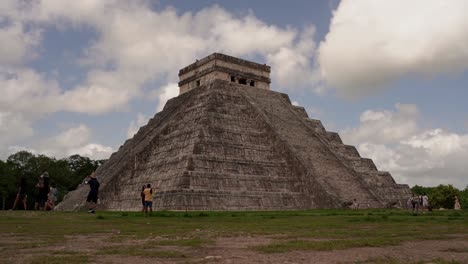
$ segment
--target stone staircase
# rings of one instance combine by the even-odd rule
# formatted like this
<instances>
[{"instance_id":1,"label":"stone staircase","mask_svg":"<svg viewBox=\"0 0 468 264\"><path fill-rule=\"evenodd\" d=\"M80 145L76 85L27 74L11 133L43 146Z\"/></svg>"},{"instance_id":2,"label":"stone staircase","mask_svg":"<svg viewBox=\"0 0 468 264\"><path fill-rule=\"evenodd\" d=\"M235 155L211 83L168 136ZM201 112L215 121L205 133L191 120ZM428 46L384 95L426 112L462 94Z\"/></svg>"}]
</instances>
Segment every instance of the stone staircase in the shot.
<instances>
[{"instance_id":1,"label":"stone staircase","mask_svg":"<svg viewBox=\"0 0 468 264\"><path fill-rule=\"evenodd\" d=\"M97 171L98 179L101 183L99 208L109 210L141 210L140 190L143 185L149 183L157 187L154 203L155 209L180 210L275 210L321 208L343 208L354 199L366 207L381 208L397 200L404 200L409 190L408 186L396 184L389 173L378 171L371 159L362 158L354 147L344 145L337 133L327 132L319 120L309 119L304 108L291 105L289 97L280 93L252 88L220 80L215 80L168 101L163 110L157 114L130 139L125 142ZM83 208L88 186L80 186L77 190L69 193L57 207L58 210L75 210Z\"/></svg>"},{"instance_id":2,"label":"stone staircase","mask_svg":"<svg viewBox=\"0 0 468 264\"><path fill-rule=\"evenodd\" d=\"M377 197L362 183L362 179L351 169L344 164L341 160L330 148L327 140L319 135L327 133L319 121L312 120L308 121L303 120L305 115L300 113L296 107L292 106L287 95L269 91L255 90L241 90L250 100L252 104L256 106L258 111L262 111L271 125L274 132L280 135L300 158L306 167L311 170L313 176L321 186L334 196L344 205L353 201L353 199L357 199L360 203L372 208L378 208L383 206Z\"/></svg>"}]
</instances>

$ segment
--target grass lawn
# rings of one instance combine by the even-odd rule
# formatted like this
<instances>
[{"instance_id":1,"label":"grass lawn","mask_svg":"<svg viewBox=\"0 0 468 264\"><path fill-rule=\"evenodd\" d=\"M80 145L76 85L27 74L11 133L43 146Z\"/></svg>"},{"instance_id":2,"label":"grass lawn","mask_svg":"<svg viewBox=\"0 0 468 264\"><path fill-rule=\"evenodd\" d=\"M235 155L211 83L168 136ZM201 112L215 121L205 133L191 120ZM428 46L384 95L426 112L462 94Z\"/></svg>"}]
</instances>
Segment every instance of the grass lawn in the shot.
<instances>
[{"instance_id":1,"label":"grass lawn","mask_svg":"<svg viewBox=\"0 0 468 264\"><path fill-rule=\"evenodd\" d=\"M217 239L235 237L265 237L264 242L249 246L245 249L253 252L259 256L290 253L301 251L338 251L352 248L396 246L408 241L439 240L450 240L455 237L468 241L468 211L435 211L429 214L414 215L404 210L309 210L307 211L251 212L155 212L147 218L138 212L99 212L95 215L77 212L0 211L0 255L9 257L1 257L0 262L37 263L75 263L98 262L103 259L110 263L117 258L141 259L161 259L172 260L176 263L200 263L215 261L218 259L204 258L216 244ZM383 257L355 263L400 263L398 259ZM445 249L447 254L468 254L468 248L455 246ZM434 258L433 263L463 263Z\"/></svg>"}]
</instances>

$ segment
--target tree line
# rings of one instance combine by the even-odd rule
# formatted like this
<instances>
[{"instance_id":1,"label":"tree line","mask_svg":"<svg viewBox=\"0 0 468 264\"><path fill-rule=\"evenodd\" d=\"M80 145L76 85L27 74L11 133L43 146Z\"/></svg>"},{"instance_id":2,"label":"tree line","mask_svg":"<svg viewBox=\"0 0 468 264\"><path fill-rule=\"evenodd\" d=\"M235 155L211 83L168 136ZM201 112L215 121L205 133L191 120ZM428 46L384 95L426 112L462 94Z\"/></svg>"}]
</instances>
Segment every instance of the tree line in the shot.
<instances>
[{"instance_id":1,"label":"tree line","mask_svg":"<svg viewBox=\"0 0 468 264\"><path fill-rule=\"evenodd\" d=\"M9 156L6 161L0 160L0 186L1 210L10 209L14 203L21 178L24 178L26 184L27 204L29 209L34 208L34 204L37 193L36 185L38 181L38 177L45 171L49 172L50 182L55 184L58 189L58 203L62 200L64 195L68 192L76 189L83 179L97 169L105 160L92 160L89 158L78 155L73 155L67 158L59 159L42 155L36 155L26 151L21 151ZM436 187L425 187L416 185L411 189L413 193L420 195L425 193L429 196L430 202L433 208L440 208L453 209L455 197L456 195L460 201L462 208L468 208L468 185L464 190L460 190L450 185L440 185Z\"/></svg>"},{"instance_id":2,"label":"tree line","mask_svg":"<svg viewBox=\"0 0 468 264\"><path fill-rule=\"evenodd\" d=\"M26 151L20 151L9 156L6 161L0 160L0 189L1 209L3 210L12 208L22 177L25 182L26 195L28 195L27 202L28 209L34 208L34 204L39 190L36 186L38 182L38 177L45 171L49 172L50 183L55 185L58 189L58 203L62 200L64 195L68 192L76 189L86 176L91 174L95 170L105 161L103 160L92 160L89 158L78 155L73 155L67 158L59 159L48 157L44 155L36 155Z\"/></svg>"}]
</instances>

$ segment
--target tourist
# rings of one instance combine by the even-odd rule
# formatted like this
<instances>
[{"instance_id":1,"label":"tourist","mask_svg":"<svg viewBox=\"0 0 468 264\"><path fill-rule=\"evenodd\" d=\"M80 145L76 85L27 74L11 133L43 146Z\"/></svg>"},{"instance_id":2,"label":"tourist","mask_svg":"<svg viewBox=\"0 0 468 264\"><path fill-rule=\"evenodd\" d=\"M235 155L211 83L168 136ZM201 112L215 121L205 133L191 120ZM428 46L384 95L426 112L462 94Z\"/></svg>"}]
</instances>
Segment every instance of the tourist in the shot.
<instances>
[{"instance_id":1,"label":"tourist","mask_svg":"<svg viewBox=\"0 0 468 264\"><path fill-rule=\"evenodd\" d=\"M35 187L37 188L37 194L35 206L34 210L44 210L45 208L45 203L46 203L49 190L49 176L47 171L45 171L38 177L38 182Z\"/></svg>"},{"instance_id":2,"label":"tourist","mask_svg":"<svg viewBox=\"0 0 468 264\"><path fill-rule=\"evenodd\" d=\"M419 209L419 196L415 194L414 193L412 200L412 207L413 213L417 213Z\"/></svg>"},{"instance_id":3,"label":"tourist","mask_svg":"<svg viewBox=\"0 0 468 264\"><path fill-rule=\"evenodd\" d=\"M412 196L410 196L407 200L407 201L406 205L408 210L411 211L412 209Z\"/></svg>"},{"instance_id":4,"label":"tourist","mask_svg":"<svg viewBox=\"0 0 468 264\"><path fill-rule=\"evenodd\" d=\"M95 213L96 208L98 200L98 192L100 184L96 178L96 176L95 172L92 172L91 175L86 178L85 183L86 184L90 185L90 190L87 197L88 211L88 213Z\"/></svg>"},{"instance_id":5,"label":"tourist","mask_svg":"<svg viewBox=\"0 0 468 264\"><path fill-rule=\"evenodd\" d=\"M18 188L17 194L13 205L12 210L15 210L18 203L21 201L23 205L23 209L26 210L27 210L27 202L26 185L26 181L25 177L21 177L20 180L20 184Z\"/></svg>"},{"instance_id":6,"label":"tourist","mask_svg":"<svg viewBox=\"0 0 468 264\"><path fill-rule=\"evenodd\" d=\"M143 185L141 189L140 196L141 196L142 206L142 212L144 212L145 208L145 196L144 191L146 187L146 185Z\"/></svg>"},{"instance_id":7,"label":"tourist","mask_svg":"<svg viewBox=\"0 0 468 264\"><path fill-rule=\"evenodd\" d=\"M58 190L57 189L55 185L55 184L52 183L50 189L50 190L48 194L48 198L46 206L46 210L53 210L57 201Z\"/></svg>"},{"instance_id":8,"label":"tourist","mask_svg":"<svg viewBox=\"0 0 468 264\"><path fill-rule=\"evenodd\" d=\"M143 192L145 197L144 199L145 199L144 211L145 215L148 213L148 209L150 214L151 214L152 210L153 192L153 189L151 188L151 184L147 184L147 185Z\"/></svg>"},{"instance_id":9,"label":"tourist","mask_svg":"<svg viewBox=\"0 0 468 264\"><path fill-rule=\"evenodd\" d=\"M422 205L423 210L429 210L429 199L426 193L423 193L422 200Z\"/></svg>"},{"instance_id":10,"label":"tourist","mask_svg":"<svg viewBox=\"0 0 468 264\"><path fill-rule=\"evenodd\" d=\"M359 204L356 199L354 199L352 204L351 207L354 211L355 210L359 209Z\"/></svg>"},{"instance_id":11,"label":"tourist","mask_svg":"<svg viewBox=\"0 0 468 264\"><path fill-rule=\"evenodd\" d=\"M455 196L455 200L454 207L455 210L461 210L461 206L459 200L457 196Z\"/></svg>"}]
</instances>

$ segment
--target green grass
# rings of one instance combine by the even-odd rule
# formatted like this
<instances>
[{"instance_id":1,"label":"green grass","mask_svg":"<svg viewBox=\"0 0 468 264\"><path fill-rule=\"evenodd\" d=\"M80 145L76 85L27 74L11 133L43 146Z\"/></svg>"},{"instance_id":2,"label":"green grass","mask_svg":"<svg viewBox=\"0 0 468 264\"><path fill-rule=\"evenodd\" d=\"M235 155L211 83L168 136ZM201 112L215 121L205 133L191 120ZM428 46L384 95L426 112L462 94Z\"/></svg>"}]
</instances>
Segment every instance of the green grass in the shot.
<instances>
[{"instance_id":1,"label":"green grass","mask_svg":"<svg viewBox=\"0 0 468 264\"><path fill-rule=\"evenodd\" d=\"M266 236L273 240L270 244L251 248L262 253L288 252L296 250L335 250L358 247L380 247L399 244L406 241L451 239L455 235L468 237L468 211L455 212L451 211L435 211L430 214L421 214L415 215L403 210L309 210L305 211L231 212L185 212L157 211L146 217L140 212L100 212L96 215L91 215L81 212L0 211L0 251L2 255L15 254L18 250L34 255L46 248L53 252L60 252L59 246L74 240L77 236L95 238L97 246L91 245L88 258L98 254L169 258L184 258L189 261L194 248L208 247L219 237L254 236ZM65 253L67 249L62 253L52 254L52 257L62 258L75 256L82 257L79 253ZM37 255L38 262L44 257Z\"/></svg>"},{"instance_id":2,"label":"green grass","mask_svg":"<svg viewBox=\"0 0 468 264\"><path fill-rule=\"evenodd\" d=\"M282 253L290 251L299 250L311 250L322 251L337 250L358 247L377 247L386 246L397 245L402 241L399 239L377 238L363 238L361 239L331 240L329 241L318 241L296 240L274 243L267 245L255 247L258 251L265 253Z\"/></svg>"}]
</instances>

